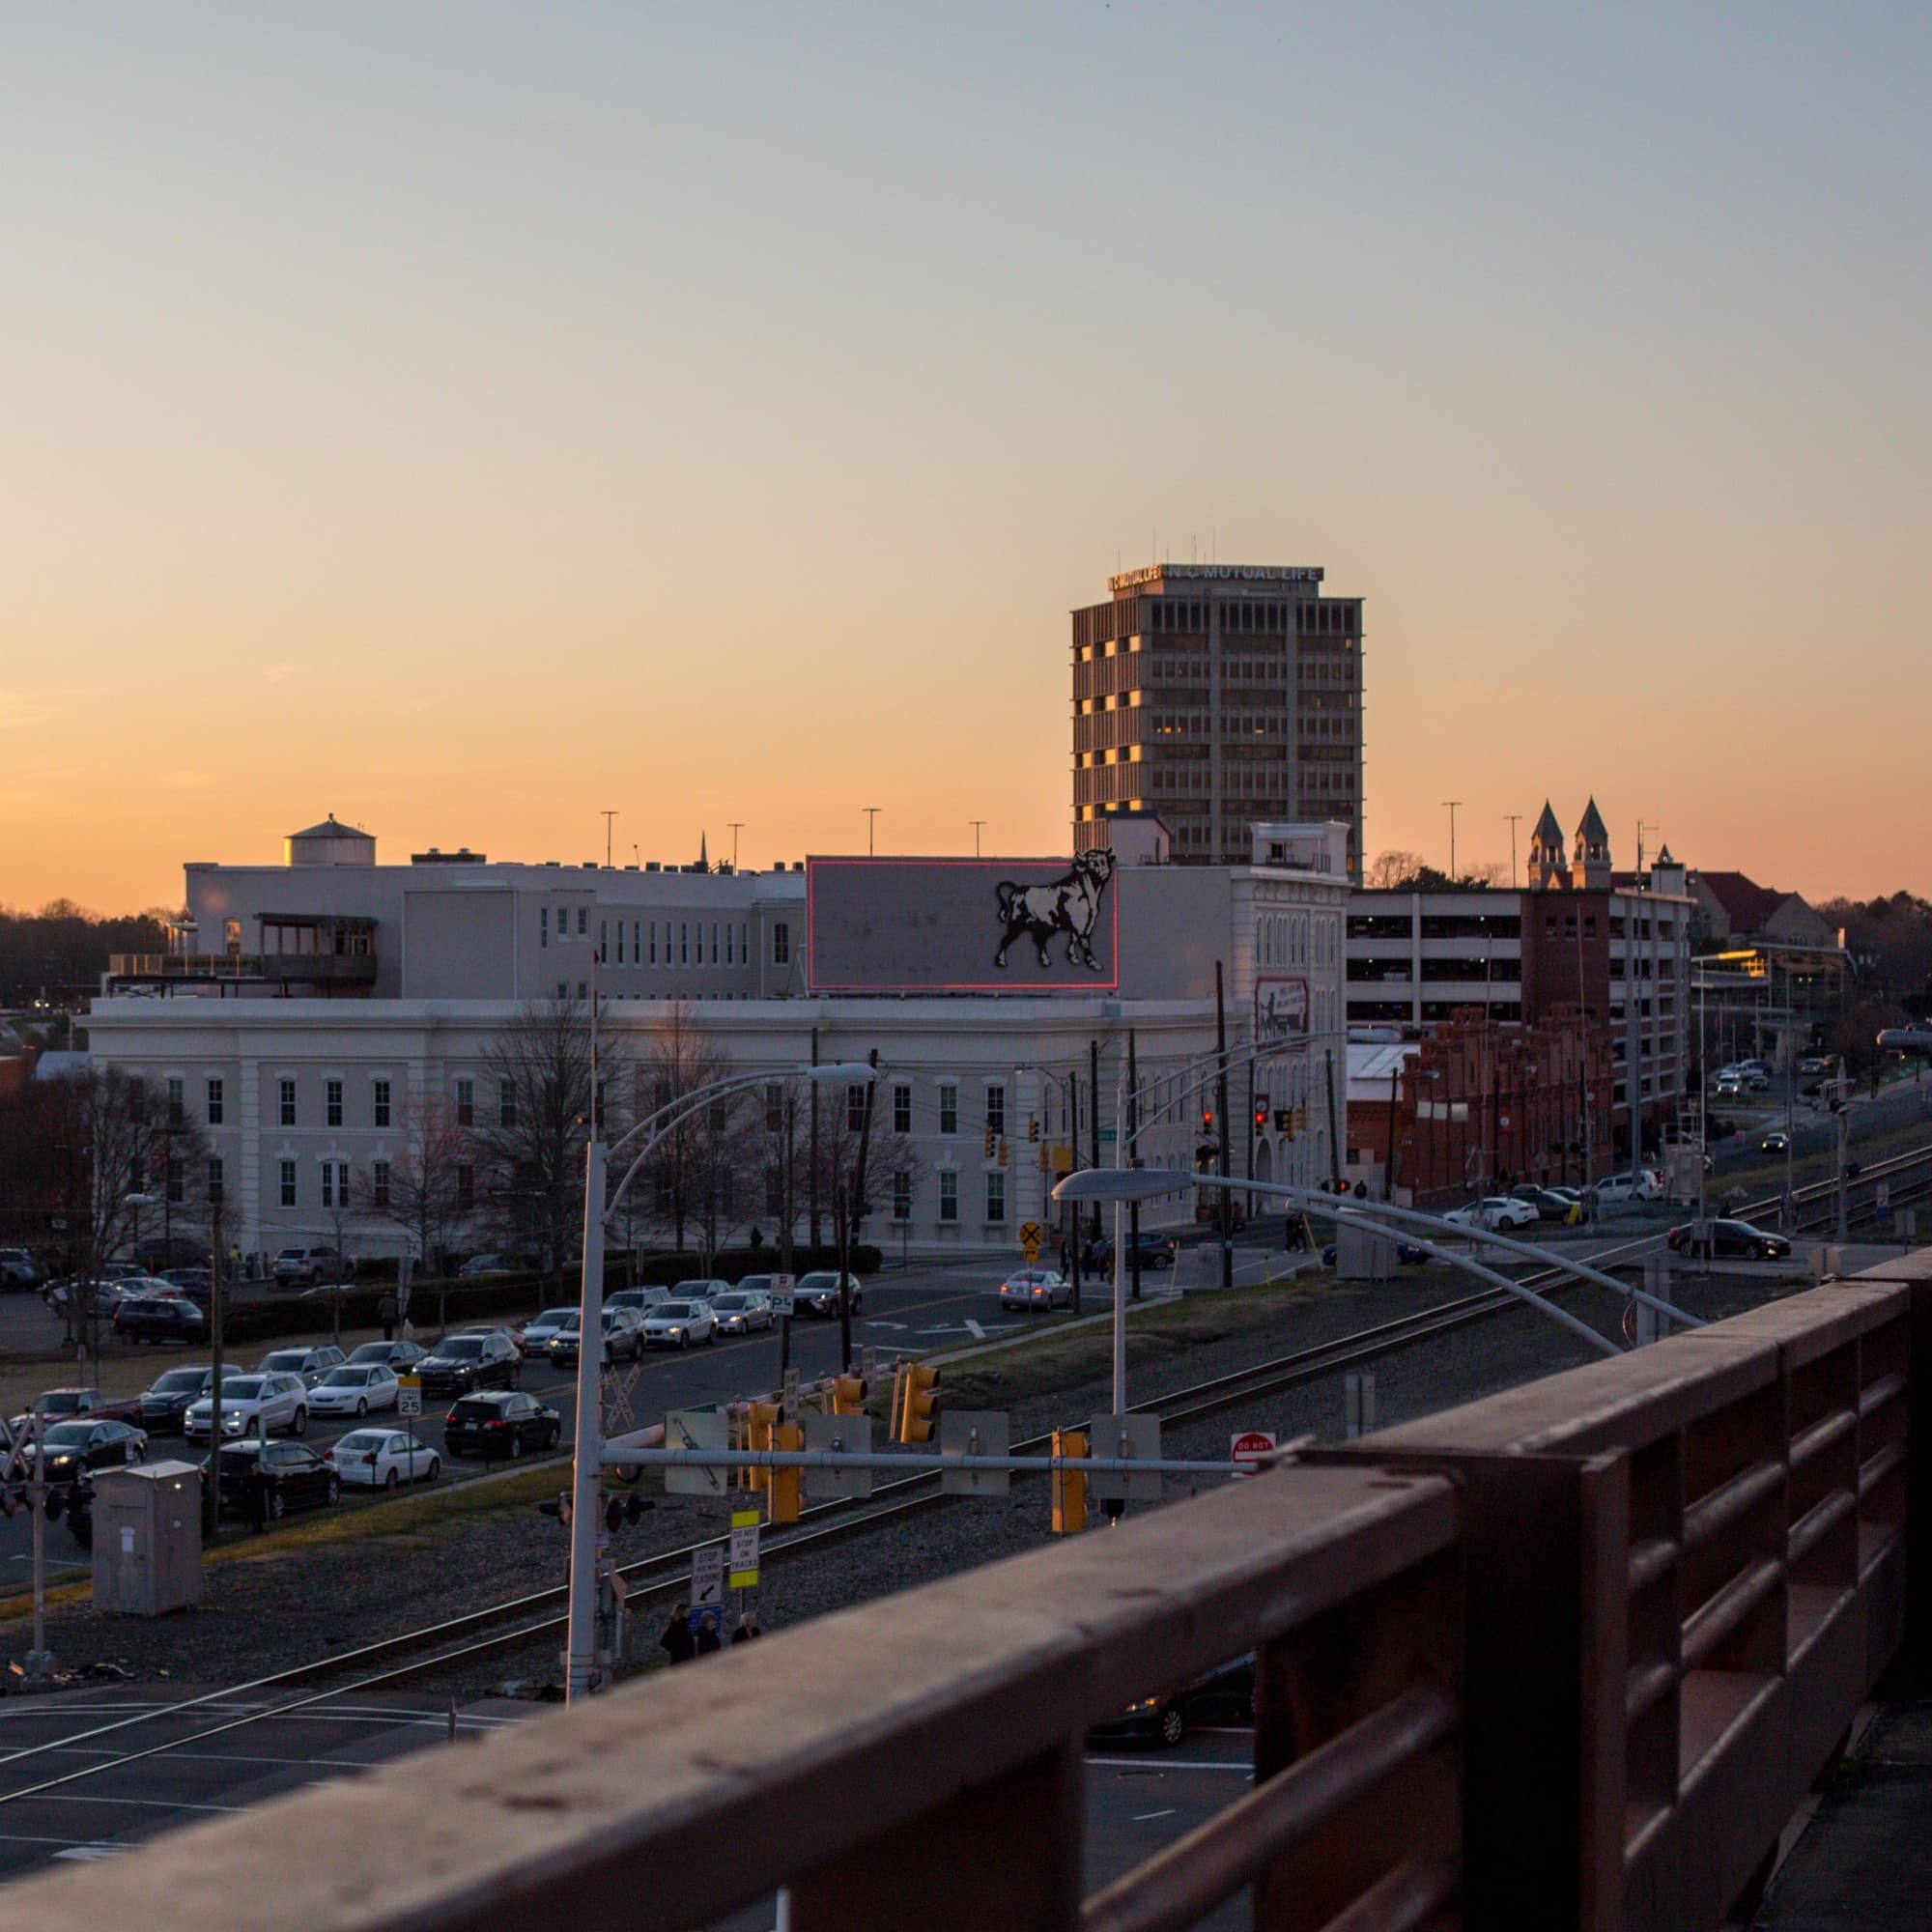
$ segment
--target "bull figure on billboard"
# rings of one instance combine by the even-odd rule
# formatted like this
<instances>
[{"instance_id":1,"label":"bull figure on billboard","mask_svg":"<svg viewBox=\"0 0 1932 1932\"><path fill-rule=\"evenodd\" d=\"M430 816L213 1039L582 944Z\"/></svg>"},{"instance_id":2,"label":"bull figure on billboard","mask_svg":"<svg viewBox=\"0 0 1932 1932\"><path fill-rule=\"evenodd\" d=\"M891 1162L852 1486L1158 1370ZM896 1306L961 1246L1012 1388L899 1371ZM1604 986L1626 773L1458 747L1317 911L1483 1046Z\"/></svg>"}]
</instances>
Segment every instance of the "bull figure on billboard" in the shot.
<instances>
[{"instance_id":1,"label":"bull figure on billboard","mask_svg":"<svg viewBox=\"0 0 1932 1932\"><path fill-rule=\"evenodd\" d=\"M1093 950L1093 937L1115 861L1111 850L1092 850L1077 854L1068 872L1048 883L1028 885L1003 880L994 889L1004 932L993 964L1004 970L1009 947L1024 934L1034 940L1041 968L1051 967L1048 944L1058 932L1067 935L1066 963L1103 970Z\"/></svg>"}]
</instances>

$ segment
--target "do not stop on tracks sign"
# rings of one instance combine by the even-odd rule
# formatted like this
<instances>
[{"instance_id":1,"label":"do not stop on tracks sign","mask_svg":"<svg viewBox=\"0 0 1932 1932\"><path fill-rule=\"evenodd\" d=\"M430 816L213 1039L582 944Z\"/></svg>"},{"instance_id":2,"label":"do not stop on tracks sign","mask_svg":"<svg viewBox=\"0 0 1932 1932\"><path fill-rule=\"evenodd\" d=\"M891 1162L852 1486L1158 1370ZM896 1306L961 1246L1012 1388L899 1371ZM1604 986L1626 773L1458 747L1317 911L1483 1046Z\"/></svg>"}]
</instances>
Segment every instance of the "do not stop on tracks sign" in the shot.
<instances>
[{"instance_id":1,"label":"do not stop on tracks sign","mask_svg":"<svg viewBox=\"0 0 1932 1932\"><path fill-rule=\"evenodd\" d=\"M1240 1466L1238 1474L1253 1474L1277 1448L1277 1437L1271 1431L1246 1431L1235 1434L1232 1439L1231 1461Z\"/></svg>"}]
</instances>

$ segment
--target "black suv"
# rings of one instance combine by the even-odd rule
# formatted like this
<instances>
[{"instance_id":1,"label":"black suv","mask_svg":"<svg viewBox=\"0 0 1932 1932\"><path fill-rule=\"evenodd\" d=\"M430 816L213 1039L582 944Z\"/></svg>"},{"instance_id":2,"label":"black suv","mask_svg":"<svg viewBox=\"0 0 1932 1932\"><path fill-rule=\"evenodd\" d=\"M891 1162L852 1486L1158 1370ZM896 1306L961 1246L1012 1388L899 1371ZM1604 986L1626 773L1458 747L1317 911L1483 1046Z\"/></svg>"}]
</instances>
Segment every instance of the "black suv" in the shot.
<instances>
[{"instance_id":1,"label":"black suv","mask_svg":"<svg viewBox=\"0 0 1932 1932\"><path fill-rule=\"evenodd\" d=\"M116 1338L136 1344L143 1342L163 1343L167 1342L201 1343L208 1337L208 1320L195 1302L184 1296L131 1297L117 1304L111 1327Z\"/></svg>"},{"instance_id":2,"label":"black suv","mask_svg":"<svg viewBox=\"0 0 1932 1932\"><path fill-rule=\"evenodd\" d=\"M481 1335L458 1335L440 1342L432 1353L414 1366L425 1394L466 1394L474 1389L490 1387L514 1389L520 1379L520 1359L514 1342L504 1333Z\"/></svg>"},{"instance_id":3,"label":"black suv","mask_svg":"<svg viewBox=\"0 0 1932 1932\"><path fill-rule=\"evenodd\" d=\"M534 1396L503 1390L468 1395L451 1408L444 1421L444 1444L450 1455L519 1458L527 1450L554 1450L561 1437L560 1412L539 1404Z\"/></svg>"},{"instance_id":4,"label":"black suv","mask_svg":"<svg viewBox=\"0 0 1932 1932\"><path fill-rule=\"evenodd\" d=\"M218 1490L220 1508L253 1516L260 1496L260 1514L269 1520L282 1517L288 1510L333 1505L340 1495L340 1476L317 1453L295 1441L271 1441L265 1445L254 1442L225 1444L219 1452Z\"/></svg>"},{"instance_id":5,"label":"black suv","mask_svg":"<svg viewBox=\"0 0 1932 1932\"><path fill-rule=\"evenodd\" d=\"M178 1368L165 1371L139 1399L142 1425L151 1433L182 1433L187 1408L195 1401L208 1392L213 1379L212 1370L207 1368Z\"/></svg>"}]
</instances>

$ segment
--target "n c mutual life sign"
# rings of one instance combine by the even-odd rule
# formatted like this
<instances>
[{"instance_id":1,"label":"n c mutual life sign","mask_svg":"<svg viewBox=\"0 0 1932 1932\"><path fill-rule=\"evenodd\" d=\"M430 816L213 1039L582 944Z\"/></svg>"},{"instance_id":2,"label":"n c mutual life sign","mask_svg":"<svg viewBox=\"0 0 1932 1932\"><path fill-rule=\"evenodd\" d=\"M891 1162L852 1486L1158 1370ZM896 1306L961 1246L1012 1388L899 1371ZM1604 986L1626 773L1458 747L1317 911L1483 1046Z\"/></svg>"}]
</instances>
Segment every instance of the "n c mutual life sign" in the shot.
<instances>
[{"instance_id":1,"label":"n c mutual life sign","mask_svg":"<svg viewBox=\"0 0 1932 1932\"><path fill-rule=\"evenodd\" d=\"M1117 905L1112 853L1096 850L1066 859L810 859L808 864L808 972L812 991L829 993L1075 992L1112 991L1119 983Z\"/></svg>"}]
</instances>

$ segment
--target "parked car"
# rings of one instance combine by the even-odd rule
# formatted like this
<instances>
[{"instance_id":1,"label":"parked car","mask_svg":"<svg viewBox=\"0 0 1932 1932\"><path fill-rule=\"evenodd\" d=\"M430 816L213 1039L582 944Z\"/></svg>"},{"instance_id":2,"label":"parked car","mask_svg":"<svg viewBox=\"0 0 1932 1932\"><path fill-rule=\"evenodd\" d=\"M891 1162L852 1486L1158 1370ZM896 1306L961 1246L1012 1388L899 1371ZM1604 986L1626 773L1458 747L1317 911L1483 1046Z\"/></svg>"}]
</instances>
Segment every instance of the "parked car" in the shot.
<instances>
[{"instance_id":1,"label":"parked car","mask_svg":"<svg viewBox=\"0 0 1932 1932\"><path fill-rule=\"evenodd\" d=\"M415 1343L404 1340L374 1341L360 1345L349 1354L348 1365L381 1364L388 1366L399 1376L409 1373L423 1359L428 1351Z\"/></svg>"},{"instance_id":2,"label":"parked car","mask_svg":"<svg viewBox=\"0 0 1932 1932\"><path fill-rule=\"evenodd\" d=\"M23 1248L0 1248L0 1293L27 1292L39 1287L45 1279L45 1273L29 1250Z\"/></svg>"},{"instance_id":3,"label":"parked car","mask_svg":"<svg viewBox=\"0 0 1932 1932\"><path fill-rule=\"evenodd\" d=\"M212 1382L212 1369L205 1367L175 1367L160 1375L139 1399L141 1426L151 1434L178 1434L182 1432L186 1411L191 1403L208 1392Z\"/></svg>"},{"instance_id":4,"label":"parked car","mask_svg":"<svg viewBox=\"0 0 1932 1932\"><path fill-rule=\"evenodd\" d=\"M345 1485L393 1490L405 1482L435 1481L440 1472L441 1458L435 1450L406 1432L388 1429L356 1429L339 1438L326 1453L326 1458Z\"/></svg>"},{"instance_id":5,"label":"parked car","mask_svg":"<svg viewBox=\"0 0 1932 1932\"><path fill-rule=\"evenodd\" d=\"M513 1343L504 1335L459 1335L446 1338L414 1367L425 1394L464 1394L480 1387L515 1388L520 1378L521 1362Z\"/></svg>"},{"instance_id":6,"label":"parked car","mask_svg":"<svg viewBox=\"0 0 1932 1932\"><path fill-rule=\"evenodd\" d=\"M211 1252L206 1242L192 1236L178 1235L149 1237L136 1241L130 1251L134 1264L147 1272L156 1274L174 1266L193 1266L206 1268L211 1263Z\"/></svg>"},{"instance_id":7,"label":"parked car","mask_svg":"<svg viewBox=\"0 0 1932 1932\"><path fill-rule=\"evenodd\" d=\"M1089 1742L1152 1741L1167 1747L1177 1746L1191 1727L1208 1724L1249 1724L1254 1717L1255 1684L1254 1659L1251 1653L1215 1669L1177 1692L1139 1700L1118 1717L1088 1731Z\"/></svg>"},{"instance_id":8,"label":"parked car","mask_svg":"<svg viewBox=\"0 0 1932 1932\"><path fill-rule=\"evenodd\" d=\"M1716 1258L1781 1259L1790 1256L1792 1243L1784 1236L1737 1219L1715 1219L1708 1224L1710 1253ZM1692 1250L1695 1233L1694 1224L1684 1224L1668 1231L1665 1241L1673 1251L1687 1253Z\"/></svg>"},{"instance_id":9,"label":"parked car","mask_svg":"<svg viewBox=\"0 0 1932 1932\"><path fill-rule=\"evenodd\" d=\"M458 1271L458 1279L475 1279L505 1275L516 1272L518 1265L513 1257L504 1254L492 1253L476 1255L465 1262Z\"/></svg>"},{"instance_id":10,"label":"parked car","mask_svg":"<svg viewBox=\"0 0 1932 1932\"><path fill-rule=\"evenodd\" d=\"M603 1361L606 1366L618 1359L640 1360L644 1347L644 1318L632 1307L606 1308L602 1311ZM554 1333L545 1349L550 1361L559 1366L572 1366L579 1360L581 1334L580 1311L571 1311L570 1320Z\"/></svg>"},{"instance_id":11,"label":"parked car","mask_svg":"<svg viewBox=\"0 0 1932 1932\"><path fill-rule=\"evenodd\" d=\"M561 1419L557 1409L541 1405L534 1396L513 1391L491 1391L466 1396L451 1408L444 1420L444 1439L448 1454L517 1459L529 1450L554 1451L561 1437Z\"/></svg>"},{"instance_id":12,"label":"parked car","mask_svg":"<svg viewBox=\"0 0 1932 1932\"><path fill-rule=\"evenodd\" d=\"M35 1398L24 1417L14 1419L16 1435L23 1421L29 1423L33 1415L43 1415L51 1422L84 1416L138 1422L140 1406L138 1399L109 1399L97 1387L48 1389Z\"/></svg>"},{"instance_id":13,"label":"parked car","mask_svg":"<svg viewBox=\"0 0 1932 1932\"><path fill-rule=\"evenodd\" d=\"M551 1340L567 1323L575 1325L580 1312L576 1307L559 1307L541 1312L524 1326L523 1332L526 1352L542 1352L548 1350ZM613 1295L607 1300L606 1306L619 1305L619 1295ZM639 1291L621 1291L620 1295L627 1297ZM620 1305L636 1306L627 1299Z\"/></svg>"},{"instance_id":14,"label":"parked car","mask_svg":"<svg viewBox=\"0 0 1932 1932\"><path fill-rule=\"evenodd\" d=\"M212 1270L205 1266L183 1266L166 1269L160 1279L206 1309L213 1297L213 1279Z\"/></svg>"},{"instance_id":15,"label":"parked car","mask_svg":"<svg viewBox=\"0 0 1932 1932\"><path fill-rule=\"evenodd\" d=\"M1137 1252L1140 1265L1143 1269L1165 1269L1173 1267L1177 1254L1176 1244L1171 1238L1158 1233L1145 1232L1137 1238L1128 1235L1124 1258L1127 1267L1133 1266ZM1097 1253L1098 1264L1103 1271L1111 1271L1113 1261L1113 1245L1110 1239L1103 1239Z\"/></svg>"},{"instance_id":16,"label":"parked car","mask_svg":"<svg viewBox=\"0 0 1932 1932\"><path fill-rule=\"evenodd\" d=\"M298 1437L306 1433L308 1417L308 1389L299 1375L257 1373L223 1378L221 1392L222 1408L221 1433L224 1437L235 1438L262 1429L274 1434L284 1431ZM191 1441L211 1439L212 1428L212 1396L205 1394L189 1405L184 1420L184 1435Z\"/></svg>"},{"instance_id":17,"label":"parked car","mask_svg":"<svg viewBox=\"0 0 1932 1932\"><path fill-rule=\"evenodd\" d=\"M182 1293L163 1295L127 1297L116 1304L111 1325L114 1338L133 1344L176 1341L200 1345L208 1335L208 1319L199 1306Z\"/></svg>"},{"instance_id":18,"label":"parked car","mask_svg":"<svg viewBox=\"0 0 1932 1932\"><path fill-rule=\"evenodd\" d=\"M776 1276L768 1273L754 1273L741 1276L735 1286L739 1291L759 1293L769 1297L775 1291Z\"/></svg>"},{"instance_id":19,"label":"parked car","mask_svg":"<svg viewBox=\"0 0 1932 1932\"><path fill-rule=\"evenodd\" d=\"M776 1323L768 1294L741 1288L726 1291L711 1298L710 1305L717 1319L721 1332L727 1334L746 1334L755 1330L770 1331Z\"/></svg>"},{"instance_id":20,"label":"parked car","mask_svg":"<svg viewBox=\"0 0 1932 1932\"><path fill-rule=\"evenodd\" d=\"M311 1286L324 1283L338 1283L353 1279L354 1264L348 1257L329 1245L287 1246L279 1252L272 1265L272 1279L279 1286Z\"/></svg>"},{"instance_id":21,"label":"parked car","mask_svg":"<svg viewBox=\"0 0 1932 1932\"><path fill-rule=\"evenodd\" d=\"M1790 1137L1784 1130L1775 1130L1764 1135L1760 1142L1760 1151L1769 1154L1784 1153L1790 1147Z\"/></svg>"},{"instance_id":22,"label":"parked car","mask_svg":"<svg viewBox=\"0 0 1932 1932\"><path fill-rule=\"evenodd\" d=\"M397 1372L384 1364L343 1364L329 1370L310 1390L310 1406L315 1415L352 1414L359 1418L375 1410L394 1408L400 1399Z\"/></svg>"},{"instance_id":23,"label":"parked car","mask_svg":"<svg viewBox=\"0 0 1932 1932\"><path fill-rule=\"evenodd\" d=\"M800 1277L795 1290L795 1309L836 1319L839 1312L839 1277L838 1271L811 1271ZM849 1272L844 1277L846 1293L851 1314L856 1316L862 1311L862 1290L858 1278Z\"/></svg>"},{"instance_id":24,"label":"parked car","mask_svg":"<svg viewBox=\"0 0 1932 1932\"><path fill-rule=\"evenodd\" d=\"M168 1286L158 1278L136 1272L110 1276L104 1273L92 1281L93 1304L97 1317L110 1318L114 1309L126 1298L164 1293ZM43 1292L47 1307L64 1316L75 1305L86 1284L70 1280L51 1283Z\"/></svg>"},{"instance_id":25,"label":"parked car","mask_svg":"<svg viewBox=\"0 0 1932 1932\"><path fill-rule=\"evenodd\" d=\"M644 1319L642 1329L643 1340L648 1345L687 1349L695 1343L710 1344L716 1340L718 1323L708 1303L700 1299L667 1300L650 1311Z\"/></svg>"},{"instance_id":26,"label":"parked car","mask_svg":"<svg viewBox=\"0 0 1932 1932\"><path fill-rule=\"evenodd\" d=\"M1006 1278L998 1291L1001 1309L1043 1310L1049 1312L1056 1306L1072 1304L1071 1283L1054 1269L1027 1267L1014 1271Z\"/></svg>"},{"instance_id":27,"label":"parked car","mask_svg":"<svg viewBox=\"0 0 1932 1932\"><path fill-rule=\"evenodd\" d=\"M145 1461L148 1441L145 1432L126 1422L115 1420L76 1419L56 1424L44 1431L43 1477L50 1483L69 1482L102 1468L126 1466ZM34 1453L31 1441L22 1453L31 1461Z\"/></svg>"},{"instance_id":28,"label":"parked car","mask_svg":"<svg viewBox=\"0 0 1932 1932\"><path fill-rule=\"evenodd\" d=\"M1769 1075L1761 1070L1754 1070L1746 1076L1745 1085L1747 1092L1754 1093L1762 1093L1769 1090L1771 1083Z\"/></svg>"},{"instance_id":29,"label":"parked car","mask_svg":"<svg viewBox=\"0 0 1932 1932\"><path fill-rule=\"evenodd\" d=\"M511 1321L469 1324L458 1331L459 1335L475 1336L495 1334L507 1338L516 1350L519 1359L523 1359L528 1354L528 1345L523 1329Z\"/></svg>"},{"instance_id":30,"label":"parked car","mask_svg":"<svg viewBox=\"0 0 1932 1932\"><path fill-rule=\"evenodd\" d=\"M1592 1187L1599 1205L1618 1205L1634 1201L1659 1200L1664 1192L1664 1179L1661 1171L1645 1169L1635 1173L1606 1177L1595 1182Z\"/></svg>"},{"instance_id":31,"label":"parked car","mask_svg":"<svg viewBox=\"0 0 1932 1932\"><path fill-rule=\"evenodd\" d=\"M224 1445L218 1453L217 1493L220 1510L255 1514L254 1492L261 1492L260 1514L268 1520L278 1520L290 1511L333 1505L340 1497L341 1478L329 1462L300 1442L260 1443L251 1441Z\"/></svg>"},{"instance_id":32,"label":"parked car","mask_svg":"<svg viewBox=\"0 0 1932 1932\"><path fill-rule=\"evenodd\" d=\"M328 1371L341 1365L347 1360L342 1350L332 1345L319 1345L314 1347L286 1349L270 1351L257 1366L257 1373L270 1375L287 1374L298 1376L307 1387L313 1388Z\"/></svg>"}]
</instances>

